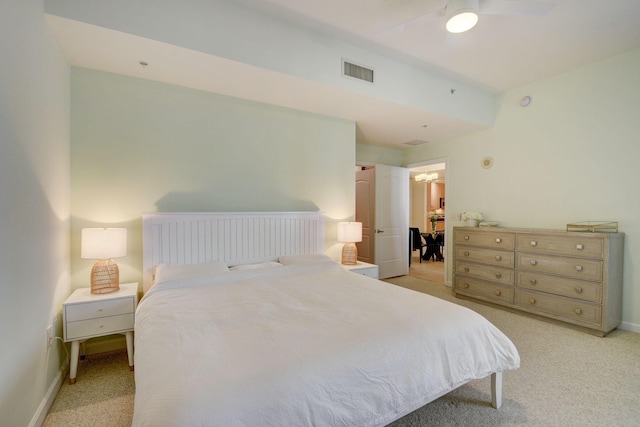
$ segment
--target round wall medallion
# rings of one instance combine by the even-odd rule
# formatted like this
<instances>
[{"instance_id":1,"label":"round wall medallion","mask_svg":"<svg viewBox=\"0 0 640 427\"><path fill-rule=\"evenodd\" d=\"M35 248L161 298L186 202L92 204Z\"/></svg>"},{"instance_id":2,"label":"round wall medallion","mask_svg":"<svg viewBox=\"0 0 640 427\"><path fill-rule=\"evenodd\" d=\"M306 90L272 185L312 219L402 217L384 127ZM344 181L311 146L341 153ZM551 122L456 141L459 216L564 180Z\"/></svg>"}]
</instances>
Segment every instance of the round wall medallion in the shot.
<instances>
[{"instance_id":1,"label":"round wall medallion","mask_svg":"<svg viewBox=\"0 0 640 427\"><path fill-rule=\"evenodd\" d=\"M494 159L488 155L481 160L481 166L486 169L488 169L492 167L493 165Z\"/></svg>"},{"instance_id":2,"label":"round wall medallion","mask_svg":"<svg viewBox=\"0 0 640 427\"><path fill-rule=\"evenodd\" d=\"M532 100L531 96L523 96L520 101L520 105L523 107L529 106Z\"/></svg>"}]
</instances>

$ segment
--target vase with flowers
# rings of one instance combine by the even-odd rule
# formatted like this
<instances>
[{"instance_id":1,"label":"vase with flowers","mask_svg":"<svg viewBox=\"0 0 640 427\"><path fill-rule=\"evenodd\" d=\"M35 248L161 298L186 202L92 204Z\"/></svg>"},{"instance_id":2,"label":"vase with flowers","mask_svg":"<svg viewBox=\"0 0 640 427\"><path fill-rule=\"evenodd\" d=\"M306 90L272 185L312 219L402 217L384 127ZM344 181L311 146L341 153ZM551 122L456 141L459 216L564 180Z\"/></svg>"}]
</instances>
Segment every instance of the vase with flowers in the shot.
<instances>
[{"instance_id":1,"label":"vase with flowers","mask_svg":"<svg viewBox=\"0 0 640 427\"><path fill-rule=\"evenodd\" d=\"M435 233L436 231L436 225L439 215L434 211L432 211L428 213L428 217L431 223L431 229L432 233Z\"/></svg>"},{"instance_id":2,"label":"vase with flowers","mask_svg":"<svg viewBox=\"0 0 640 427\"><path fill-rule=\"evenodd\" d=\"M467 211L462 214L462 220L467 221L467 225L470 227L477 227L479 223L479 222L483 220L483 216L482 213L475 211Z\"/></svg>"}]
</instances>

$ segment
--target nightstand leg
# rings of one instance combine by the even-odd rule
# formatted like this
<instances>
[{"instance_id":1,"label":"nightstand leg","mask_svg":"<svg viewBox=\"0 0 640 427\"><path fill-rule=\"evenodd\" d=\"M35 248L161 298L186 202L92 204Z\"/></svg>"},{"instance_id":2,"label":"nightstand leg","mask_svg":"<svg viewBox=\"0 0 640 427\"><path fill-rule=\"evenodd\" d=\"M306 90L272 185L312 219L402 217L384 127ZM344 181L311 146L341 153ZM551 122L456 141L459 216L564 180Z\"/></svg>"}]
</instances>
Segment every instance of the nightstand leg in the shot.
<instances>
[{"instance_id":1,"label":"nightstand leg","mask_svg":"<svg viewBox=\"0 0 640 427\"><path fill-rule=\"evenodd\" d=\"M69 384L75 384L76 380L78 360L79 353L80 341L72 341L71 347L70 364L70 375Z\"/></svg>"},{"instance_id":2,"label":"nightstand leg","mask_svg":"<svg viewBox=\"0 0 640 427\"><path fill-rule=\"evenodd\" d=\"M130 368L131 371L135 370L134 369L133 338L133 332L125 332L127 350L128 360Z\"/></svg>"}]
</instances>

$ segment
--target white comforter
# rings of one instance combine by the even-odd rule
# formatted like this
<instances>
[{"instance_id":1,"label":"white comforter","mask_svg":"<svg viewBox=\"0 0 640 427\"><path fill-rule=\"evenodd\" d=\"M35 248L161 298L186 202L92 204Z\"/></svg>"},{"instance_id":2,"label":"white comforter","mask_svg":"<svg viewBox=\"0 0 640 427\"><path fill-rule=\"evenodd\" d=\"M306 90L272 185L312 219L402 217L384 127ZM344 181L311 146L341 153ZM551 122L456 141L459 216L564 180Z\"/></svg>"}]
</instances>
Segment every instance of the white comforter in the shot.
<instances>
[{"instance_id":1,"label":"white comforter","mask_svg":"<svg viewBox=\"0 0 640 427\"><path fill-rule=\"evenodd\" d=\"M137 310L135 329L135 368L136 390L133 426L379 426L387 424L470 380L485 377L493 372L518 369L520 357L511 341L484 318L473 311L436 298L345 271L338 263L321 262L272 269L227 272L205 279L175 280L155 285L144 297Z\"/></svg>"}]
</instances>

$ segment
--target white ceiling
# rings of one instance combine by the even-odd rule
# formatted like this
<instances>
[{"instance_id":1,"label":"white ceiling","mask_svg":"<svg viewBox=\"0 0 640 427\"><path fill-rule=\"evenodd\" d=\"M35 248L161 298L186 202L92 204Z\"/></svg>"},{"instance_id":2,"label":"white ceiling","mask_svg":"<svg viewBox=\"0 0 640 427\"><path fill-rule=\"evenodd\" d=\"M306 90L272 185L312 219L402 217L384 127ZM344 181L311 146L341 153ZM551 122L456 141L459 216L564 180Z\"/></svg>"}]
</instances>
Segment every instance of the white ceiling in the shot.
<instances>
[{"instance_id":1,"label":"white ceiling","mask_svg":"<svg viewBox=\"0 0 640 427\"><path fill-rule=\"evenodd\" d=\"M481 15L477 26L465 34L448 34L444 28L444 9L448 0L237 0L309 25L305 18L320 22L325 31L347 33L412 58L431 70L441 69L497 92L505 91L576 68L630 49L640 47L640 0L536 0L556 6L546 16L525 16ZM518 3L523 0L503 0L507 3Z\"/></svg>"},{"instance_id":2,"label":"white ceiling","mask_svg":"<svg viewBox=\"0 0 640 427\"><path fill-rule=\"evenodd\" d=\"M434 75L448 78L493 95L591 63L640 46L640 0L538 0L556 5L546 16L519 16L481 15L477 26L467 33L452 35L446 33L442 14L447 0L231 0L251 8L256 13L269 15L419 68ZM483 125L436 112L345 91L341 88L318 84L301 78L222 58L199 51L62 17L50 16L52 27L71 65L135 76L357 121L357 142L394 147L405 147L404 143L415 140L434 141L481 129ZM139 66L139 60L148 61L148 67ZM517 3L523 0L490 0ZM217 78L212 78L211 69L216 69Z\"/></svg>"}]
</instances>

